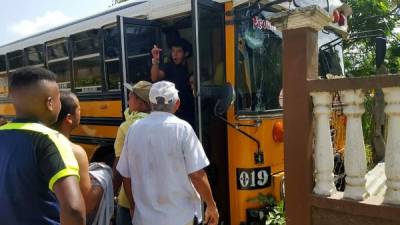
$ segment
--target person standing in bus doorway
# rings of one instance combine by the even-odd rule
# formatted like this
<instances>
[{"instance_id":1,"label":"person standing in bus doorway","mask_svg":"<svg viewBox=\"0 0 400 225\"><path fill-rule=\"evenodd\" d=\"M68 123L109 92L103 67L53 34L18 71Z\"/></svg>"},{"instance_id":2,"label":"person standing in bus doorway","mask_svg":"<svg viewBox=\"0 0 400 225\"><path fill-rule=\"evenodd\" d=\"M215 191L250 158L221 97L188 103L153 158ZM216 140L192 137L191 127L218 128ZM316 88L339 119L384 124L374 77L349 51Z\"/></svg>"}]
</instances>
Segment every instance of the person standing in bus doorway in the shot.
<instances>
[{"instance_id":1,"label":"person standing in bus doorway","mask_svg":"<svg viewBox=\"0 0 400 225\"><path fill-rule=\"evenodd\" d=\"M173 83L166 81L162 81L153 84L150 90L149 97L153 111L145 118L138 121L129 128L125 141L124 146L117 168L123 177L123 184L130 203L134 209L132 225L151 224L176 225L193 225L196 217L202 222L201 199L207 204L204 222L213 225L218 223L219 215L204 168L209 165L209 161L200 142L191 126L185 121L174 115L180 105L178 91Z\"/></svg>"},{"instance_id":2,"label":"person standing in bus doorway","mask_svg":"<svg viewBox=\"0 0 400 225\"><path fill-rule=\"evenodd\" d=\"M115 152L114 171L114 193L118 193L119 189L118 202L117 212L116 219L116 225L131 225L130 205L124 189L121 185L122 183L122 177L119 173L115 168L118 163L123 147L126 135L128 129L134 122L147 116L150 111L149 93L152 83L145 81L140 81L133 86L127 83L123 85L129 90L128 101L128 108L124 111L125 116L125 120L120 126L118 130L114 145Z\"/></svg>"},{"instance_id":3,"label":"person standing in bus doorway","mask_svg":"<svg viewBox=\"0 0 400 225\"><path fill-rule=\"evenodd\" d=\"M186 121L193 127L195 127L194 101L193 88L193 82L191 82L191 78L188 71L187 57L190 55L191 48L190 43L183 39L179 37L172 41L171 46L171 51L170 62L165 64L160 65L160 52L163 51L155 45L151 51L152 55L151 80L155 82L163 80L169 81L175 84L180 96L181 101L181 105L179 109L175 115L182 119Z\"/></svg>"},{"instance_id":4,"label":"person standing in bus doorway","mask_svg":"<svg viewBox=\"0 0 400 225\"><path fill-rule=\"evenodd\" d=\"M16 71L10 76L9 87L10 99L14 106L16 113L16 120L0 127L0 220L2 225L18 225L31 224L54 225L85 225L85 205L79 187L79 167L68 141L63 135L45 126L55 122L60 111L60 95L55 74L47 70L40 68L26 67Z\"/></svg>"},{"instance_id":5,"label":"person standing in bus doorway","mask_svg":"<svg viewBox=\"0 0 400 225\"><path fill-rule=\"evenodd\" d=\"M80 146L71 142L70 142L74 155L78 163L79 167L79 171L80 179L79 183L81 192L85 202L86 214L88 217L93 217L93 214L97 212L96 208L97 209L102 198L103 193L103 189L98 185L92 185L91 179L89 173L89 161L86 153L84 149ZM80 108L79 101L77 97L74 93L70 92L62 91L60 97L61 105L61 109L57 121L50 127L58 131L66 137L69 138L72 131L80 125Z\"/></svg>"}]
</instances>

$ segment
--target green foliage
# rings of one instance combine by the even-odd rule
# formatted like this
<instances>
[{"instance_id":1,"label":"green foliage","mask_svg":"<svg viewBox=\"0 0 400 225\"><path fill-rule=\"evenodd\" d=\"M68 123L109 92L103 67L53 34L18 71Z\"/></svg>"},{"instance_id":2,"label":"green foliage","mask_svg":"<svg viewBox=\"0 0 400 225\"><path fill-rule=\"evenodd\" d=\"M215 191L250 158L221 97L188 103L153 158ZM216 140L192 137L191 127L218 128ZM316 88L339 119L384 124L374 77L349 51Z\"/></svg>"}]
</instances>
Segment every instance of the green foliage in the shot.
<instances>
[{"instance_id":1,"label":"green foliage","mask_svg":"<svg viewBox=\"0 0 400 225\"><path fill-rule=\"evenodd\" d=\"M370 144L366 144L365 146L367 161L367 167L368 171L372 170L376 165L374 161L374 153L371 145Z\"/></svg>"},{"instance_id":2,"label":"green foliage","mask_svg":"<svg viewBox=\"0 0 400 225\"><path fill-rule=\"evenodd\" d=\"M285 215L285 205L283 200L277 203L276 202L275 198L271 195L266 195L262 193L259 193L256 197L252 198L250 198L246 201L259 203L264 207L271 209L268 213L266 221L266 225L284 225L286 224Z\"/></svg>"},{"instance_id":3,"label":"green foliage","mask_svg":"<svg viewBox=\"0 0 400 225\"><path fill-rule=\"evenodd\" d=\"M399 26L400 20L398 6L399 8L399 0L347 0L347 3L353 8L353 15L348 19L349 29L349 33L354 33L379 29L383 30L388 39L389 50L386 56L386 66L392 74L400 71L400 56L399 43L400 38L396 38L393 33L394 29ZM375 43L373 38L365 38L367 39L351 40L344 43L345 55L345 66L347 74L350 74L354 76L365 76L375 74L374 62L375 58L374 49Z\"/></svg>"},{"instance_id":4,"label":"green foliage","mask_svg":"<svg viewBox=\"0 0 400 225\"><path fill-rule=\"evenodd\" d=\"M273 207L273 210L269 212L267 218L268 218L266 221L266 225L284 225L286 224L284 206L284 201L280 201L277 205Z\"/></svg>"},{"instance_id":5,"label":"green foliage","mask_svg":"<svg viewBox=\"0 0 400 225\"><path fill-rule=\"evenodd\" d=\"M364 140L365 144L371 145L372 144L371 141L373 137L374 128L373 113L374 102L374 98L373 94L368 94L367 92L364 106L365 108L365 112L362 116L362 120L363 130Z\"/></svg>"},{"instance_id":6,"label":"green foliage","mask_svg":"<svg viewBox=\"0 0 400 225\"><path fill-rule=\"evenodd\" d=\"M270 206L274 206L276 202L274 197L271 195L266 195L262 193L259 193L256 197L252 198L250 198L246 201L251 202L256 202L266 207Z\"/></svg>"}]
</instances>

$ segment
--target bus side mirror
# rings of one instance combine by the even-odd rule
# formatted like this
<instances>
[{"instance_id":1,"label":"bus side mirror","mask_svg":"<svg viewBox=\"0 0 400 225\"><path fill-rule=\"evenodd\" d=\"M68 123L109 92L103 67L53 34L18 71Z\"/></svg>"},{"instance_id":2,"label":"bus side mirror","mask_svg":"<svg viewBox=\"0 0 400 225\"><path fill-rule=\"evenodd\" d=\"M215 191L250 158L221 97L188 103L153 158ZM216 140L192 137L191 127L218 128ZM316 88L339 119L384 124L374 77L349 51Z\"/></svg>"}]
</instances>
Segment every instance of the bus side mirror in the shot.
<instances>
[{"instance_id":1,"label":"bus side mirror","mask_svg":"<svg viewBox=\"0 0 400 225\"><path fill-rule=\"evenodd\" d=\"M375 47L376 59L376 67L378 70L383 63L385 58L386 52L386 45L387 41L385 37L376 37L375 39L376 49Z\"/></svg>"},{"instance_id":2,"label":"bus side mirror","mask_svg":"<svg viewBox=\"0 0 400 225\"><path fill-rule=\"evenodd\" d=\"M201 96L202 100L209 99L215 101L214 110L214 114L215 112L216 116L226 113L230 106L231 105L233 104L234 100L234 95L235 97L233 86L229 83L225 83L227 84L219 85L203 85L201 88Z\"/></svg>"}]
</instances>

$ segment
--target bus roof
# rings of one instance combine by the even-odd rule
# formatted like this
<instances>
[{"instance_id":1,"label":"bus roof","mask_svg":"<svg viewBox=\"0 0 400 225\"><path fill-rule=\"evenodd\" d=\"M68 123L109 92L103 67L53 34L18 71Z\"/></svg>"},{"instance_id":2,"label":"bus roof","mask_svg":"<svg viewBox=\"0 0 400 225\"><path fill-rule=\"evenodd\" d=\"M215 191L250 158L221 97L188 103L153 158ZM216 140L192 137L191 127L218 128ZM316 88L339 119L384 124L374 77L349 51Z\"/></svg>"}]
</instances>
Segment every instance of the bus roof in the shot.
<instances>
[{"instance_id":1,"label":"bus roof","mask_svg":"<svg viewBox=\"0 0 400 225\"><path fill-rule=\"evenodd\" d=\"M5 54L9 52L44 43L45 42L61 38L68 37L73 34L92 29L99 28L106 25L116 23L116 17L119 16L135 18L140 18L155 19L162 18L190 11L191 9L190 0L151 0L143 1L131 0L112 7L102 12L83 18L74 21L24 38L4 45L0 46L0 55Z\"/></svg>"}]
</instances>

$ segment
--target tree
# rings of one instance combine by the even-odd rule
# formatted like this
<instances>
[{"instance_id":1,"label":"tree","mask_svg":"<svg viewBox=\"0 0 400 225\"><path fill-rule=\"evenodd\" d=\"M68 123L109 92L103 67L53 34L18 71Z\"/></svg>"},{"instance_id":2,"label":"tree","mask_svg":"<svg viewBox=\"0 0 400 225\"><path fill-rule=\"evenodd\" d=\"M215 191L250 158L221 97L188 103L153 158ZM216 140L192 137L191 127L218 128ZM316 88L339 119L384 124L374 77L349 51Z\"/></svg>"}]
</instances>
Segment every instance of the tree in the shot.
<instances>
[{"instance_id":1,"label":"tree","mask_svg":"<svg viewBox=\"0 0 400 225\"><path fill-rule=\"evenodd\" d=\"M386 57L386 65L384 65L390 69L390 72L395 73L400 71L399 59L400 55L399 45L400 43L400 38L393 34L395 28L400 26L400 0L348 0L347 3L352 7L353 12L348 21L350 34L371 30L382 30L388 38L389 51ZM371 74L375 74L374 61L375 60L374 49L375 43L373 37L364 39L350 40L344 43L345 55L345 64L347 66L347 73L348 73L354 76L363 76Z\"/></svg>"},{"instance_id":2,"label":"tree","mask_svg":"<svg viewBox=\"0 0 400 225\"><path fill-rule=\"evenodd\" d=\"M348 0L347 3L353 8L353 14L348 20L350 34L371 30L381 29L387 37L389 47L386 56L384 65L379 68L375 68L375 42L374 38L370 38L350 40L344 43L345 55L345 65L347 69L347 73L353 76L368 76L374 74L398 73L400 70L400 40L399 36L393 33L395 28L399 26L400 22L400 1L382 0ZM385 116L384 111L384 101L383 94L381 89L374 89L374 98L367 94L366 107L367 112L363 116L363 128L365 141L367 145L372 145L374 156L374 161L378 162L384 159L385 148L384 135Z\"/></svg>"}]
</instances>

